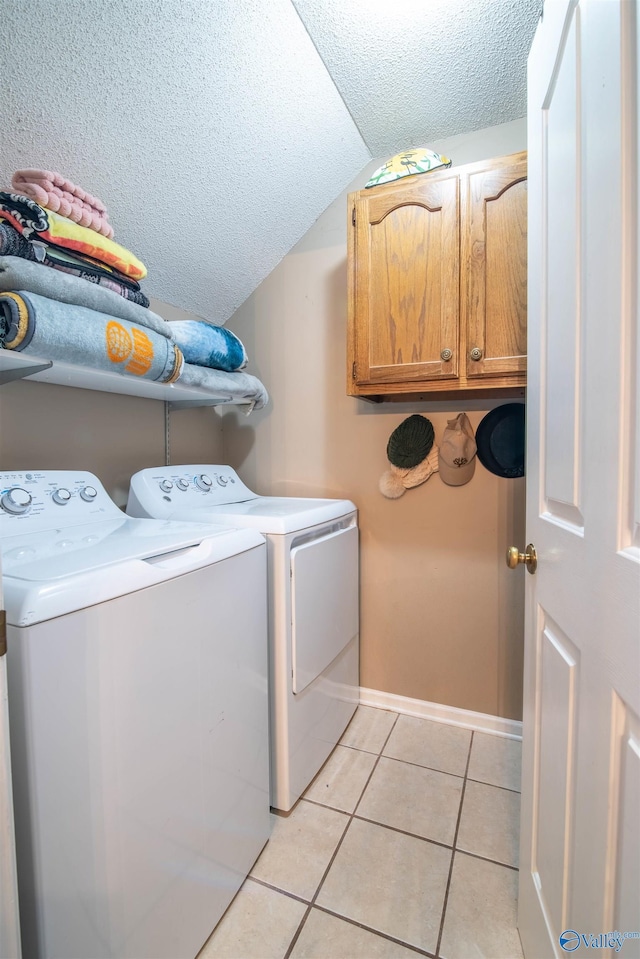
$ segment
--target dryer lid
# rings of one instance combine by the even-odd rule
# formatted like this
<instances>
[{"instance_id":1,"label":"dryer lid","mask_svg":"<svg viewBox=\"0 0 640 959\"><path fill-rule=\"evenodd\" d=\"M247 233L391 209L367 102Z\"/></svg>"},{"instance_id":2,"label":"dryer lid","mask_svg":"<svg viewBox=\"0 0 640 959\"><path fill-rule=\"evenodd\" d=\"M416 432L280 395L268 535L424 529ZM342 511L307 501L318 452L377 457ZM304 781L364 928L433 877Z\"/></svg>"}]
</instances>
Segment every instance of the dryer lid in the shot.
<instances>
[{"instance_id":1,"label":"dryer lid","mask_svg":"<svg viewBox=\"0 0 640 959\"><path fill-rule=\"evenodd\" d=\"M289 497L257 497L249 501L218 506L205 506L191 511L179 510L172 514L172 518L185 520L189 519L219 523L241 528L251 528L266 534L284 534L301 531L322 524L343 518L356 511L355 505L350 500L316 499Z\"/></svg>"}]
</instances>

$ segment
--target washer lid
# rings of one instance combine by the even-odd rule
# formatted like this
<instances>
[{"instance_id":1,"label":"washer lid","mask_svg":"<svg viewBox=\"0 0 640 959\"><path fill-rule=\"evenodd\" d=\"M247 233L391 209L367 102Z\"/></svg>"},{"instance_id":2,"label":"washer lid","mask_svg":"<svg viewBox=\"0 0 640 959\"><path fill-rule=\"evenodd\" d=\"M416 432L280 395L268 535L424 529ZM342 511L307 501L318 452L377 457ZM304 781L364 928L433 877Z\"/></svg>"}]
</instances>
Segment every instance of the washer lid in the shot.
<instances>
[{"instance_id":1,"label":"washer lid","mask_svg":"<svg viewBox=\"0 0 640 959\"><path fill-rule=\"evenodd\" d=\"M264 539L257 531L204 524L126 518L62 529L34 532L6 538L2 544L4 595L9 625L28 626L123 596L206 567L212 567L212 577L216 564L258 547L264 548Z\"/></svg>"},{"instance_id":2,"label":"washer lid","mask_svg":"<svg viewBox=\"0 0 640 959\"><path fill-rule=\"evenodd\" d=\"M7 577L34 582L51 582L88 573L131 560L155 558L201 543L205 539L224 537L217 545L216 554L224 558L248 547L233 542L235 531L223 525L216 526L192 522L177 522L147 519L132 519L125 516L121 519L28 533L4 538L1 545L3 574ZM131 582L131 590L137 588L136 583Z\"/></svg>"},{"instance_id":3,"label":"washer lid","mask_svg":"<svg viewBox=\"0 0 640 959\"><path fill-rule=\"evenodd\" d=\"M249 501L215 506L205 506L191 510L178 510L171 515L173 519L207 521L242 528L250 528L268 534L285 534L299 531L344 517L356 510L354 503L348 500L298 498L294 497L257 497Z\"/></svg>"}]
</instances>

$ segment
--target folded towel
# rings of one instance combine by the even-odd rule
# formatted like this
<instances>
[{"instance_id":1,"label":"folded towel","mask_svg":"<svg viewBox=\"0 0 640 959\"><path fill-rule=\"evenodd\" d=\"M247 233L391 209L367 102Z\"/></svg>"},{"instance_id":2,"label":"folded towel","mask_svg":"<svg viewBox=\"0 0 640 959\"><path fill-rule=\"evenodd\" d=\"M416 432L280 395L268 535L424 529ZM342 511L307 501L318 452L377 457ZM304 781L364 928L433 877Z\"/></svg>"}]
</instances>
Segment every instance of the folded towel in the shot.
<instances>
[{"instance_id":1,"label":"folded towel","mask_svg":"<svg viewBox=\"0 0 640 959\"><path fill-rule=\"evenodd\" d=\"M36 261L36 253L31 243L27 240L12 226L7 222L0 220L0 255L14 256L23 258L32 261Z\"/></svg>"},{"instance_id":2,"label":"folded towel","mask_svg":"<svg viewBox=\"0 0 640 959\"><path fill-rule=\"evenodd\" d=\"M27 239L41 239L50 244L87 255L117 269L128 277L138 280L144 278L147 272L143 263L131 252L113 241L90 229L80 226L69 219L42 207L28 197L17 194L0 191L0 218L9 222Z\"/></svg>"},{"instance_id":3,"label":"folded towel","mask_svg":"<svg viewBox=\"0 0 640 959\"><path fill-rule=\"evenodd\" d=\"M45 208L68 218L80 225L94 230L110 239L114 236L114 229L108 221L108 214L102 201L88 193L65 178L61 174L44 170L27 169L14 172L12 179L12 186L15 192L29 197Z\"/></svg>"},{"instance_id":4,"label":"folded towel","mask_svg":"<svg viewBox=\"0 0 640 959\"><path fill-rule=\"evenodd\" d=\"M249 407L246 412L250 413L253 409L260 409L266 405L269 399L267 391L262 383L257 377L241 372L225 372L185 363L179 378L179 385L198 387L208 390L223 402L233 403L244 400L249 402Z\"/></svg>"},{"instance_id":5,"label":"folded towel","mask_svg":"<svg viewBox=\"0 0 640 959\"><path fill-rule=\"evenodd\" d=\"M107 289L142 307L149 307L150 301L141 290L138 283L124 276L117 271L104 265L99 266L96 261L78 254L73 254L53 248L42 241L29 242L13 227L8 223L0 220L0 255L15 256L67 273Z\"/></svg>"},{"instance_id":6,"label":"folded towel","mask_svg":"<svg viewBox=\"0 0 640 959\"><path fill-rule=\"evenodd\" d=\"M25 291L65 303L84 307L101 314L124 319L151 329L165 337L173 339L171 325L156 313L124 298L115 292L94 283L88 283L85 279L52 269L46 265L24 259L17 256L0 256L0 291Z\"/></svg>"},{"instance_id":7,"label":"folded towel","mask_svg":"<svg viewBox=\"0 0 640 959\"><path fill-rule=\"evenodd\" d=\"M133 289L129 284L110 276L99 275L94 269L80 266L75 267L68 263L63 263L58 260L54 261L49 257L45 257L43 264L49 267L101 287L141 307L148 308L150 304L148 297L140 290Z\"/></svg>"},{"instance_id":8,"label":"folded towel","mask_svg":"<svg viewBox=\"0 0 640 959\"><path fill-rule=\"evenodd\" d=\"M248 359L244 346L238 337L227 329L211 326L203 321L173 321L169 323L175 340L181 349L187 363L231 372L243 369L247 365Z\"/></svg>"},{"instance_id":9,"label":"folded towel","mask_svg":"<svg viewBox=\"0 0 640 959\"><path fill-rule=\"evenodd\" d=\"M174 382L179 376L184 362L181 352L174 342L149 329L79 306L68 305L30 292L0 292L0 345L7 349L27 352L38 357L168 383Z\"/></svg>"},{"instance_id":10,"label":"folded towel","mask_svg":"<svg viewBox=\"0 0 640 959\"><path fill-rule=\"evenodd\" d=\"M79 276L81 272L87 272L98 277L112 280L117 292L121 292L120 287L125 287L129 290L140 294L140 298L134 301L148 306L149 302L142 292L138 281L124 274L111 265L80 252L52 245L39 238L27 240L8 220L4 220L0 210L0 255L16 255L58 268L72 266ZM98 281L92 276L92 282Z\"/></svg>"}]
</instances>

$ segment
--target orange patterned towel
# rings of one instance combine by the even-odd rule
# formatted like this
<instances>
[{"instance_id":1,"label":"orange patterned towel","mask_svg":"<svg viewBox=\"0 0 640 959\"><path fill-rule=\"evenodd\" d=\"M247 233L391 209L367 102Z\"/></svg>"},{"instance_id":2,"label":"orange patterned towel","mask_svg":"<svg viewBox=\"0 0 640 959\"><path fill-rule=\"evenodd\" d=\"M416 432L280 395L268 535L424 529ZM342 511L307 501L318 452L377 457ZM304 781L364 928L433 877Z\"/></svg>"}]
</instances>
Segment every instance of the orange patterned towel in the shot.
<instances>
[{"instance_id":1,"label":"orange patterned towel","mask_svg":"<svg viewBox=\"0 0 640 959\"><path fill-rule=\"evenodd\" d=\"M89 228L111 239L115 233L108 219L108 214L104 203L56 172L34 169L17 170L12 177L12 187L18 193L29 197L45 208L70 219L81 226Z\"/></svg>"},{"instance_id":2,"label":"orange patterned towel","mask_svg":"<svg viewBox=\"0 0 640 959\"><path fill-rule=\"evenodd\" d=\"M29 241L41 240L52 246L78 252L113 267L125 276L137 281L144 278L147 272L143 263L130 251L95 231L79 225L69 219L41 206L27 196L0 191L0 219L8 222Z\"/></svg>"}]
</instances>

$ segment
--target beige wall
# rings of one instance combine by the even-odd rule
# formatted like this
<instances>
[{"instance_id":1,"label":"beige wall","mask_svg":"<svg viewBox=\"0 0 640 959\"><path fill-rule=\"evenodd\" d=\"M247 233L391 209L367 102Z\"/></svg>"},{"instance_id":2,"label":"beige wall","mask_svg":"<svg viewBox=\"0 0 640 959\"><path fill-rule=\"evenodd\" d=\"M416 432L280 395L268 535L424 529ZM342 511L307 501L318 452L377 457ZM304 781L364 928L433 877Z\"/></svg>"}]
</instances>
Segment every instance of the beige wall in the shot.
<instances>
[{"instance_id":1,"label":"beige wall","mask_svg":"<svg viewBox=\"0 0 640 959\"><path fill-rule=\"evenodd\" d=\"M165 406L161 401L39 383L26 380L12 382L0 387L0 470L41 469L86 469L97 475L118 504L125 507L130 476L139 469L165 463ZM221 419L212 407L176 411L170 414L170 443L171 463L220 462L222 455ZM154 310L173 319L173 313L155 300Z\"/></svg>"},{"instance_id":2,"label":"beige wall","mask_svg":"<svg viewBox=\"0 0 640 959\"><path fill-rule=\"evenodd\" d=\"M352 498L358 507L361 533L361 685L391 693L514 718L521 717L523 621L523 571L509 572L503 560L507 545L524 543L524 480L508 481L490 474L478 463L473 480L466 487L448 488L437 475L396 502L384 499L378 490L378 479L387 466L386 446L390 433L411 412L421 412L432 420L439 440L448 417L466 409L474 428L491 405L480 401L374 405L345 394L346 266L346 192L330 206L311 229L229 321L228 326L241 336L252 360L248 369L261 377L272 395L269 407L246 418L238 411L222 410L225 460L236 467L247 484L263 494L312 495ZM525 149L525 120L430 145L452 157L455 165ZM379 160L368 166L348 189L361 189Z\"/></svg>"}]
</instances>

